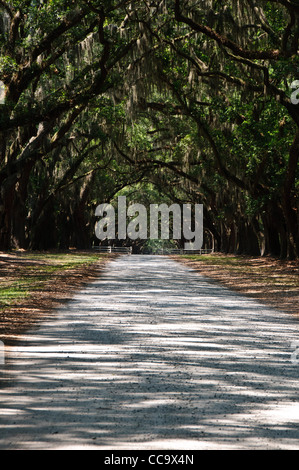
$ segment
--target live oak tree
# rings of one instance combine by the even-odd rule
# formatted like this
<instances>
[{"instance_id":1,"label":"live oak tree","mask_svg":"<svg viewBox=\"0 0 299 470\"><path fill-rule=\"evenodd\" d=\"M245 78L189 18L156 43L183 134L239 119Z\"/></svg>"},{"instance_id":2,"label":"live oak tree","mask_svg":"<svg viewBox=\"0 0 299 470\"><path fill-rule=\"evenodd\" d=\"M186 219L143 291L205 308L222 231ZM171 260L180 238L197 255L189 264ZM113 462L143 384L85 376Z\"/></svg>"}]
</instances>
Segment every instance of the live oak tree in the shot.
<instances>
[{"instance_id":1,"label":"live oak tree","mask_svg":"<svg viewBox=\"0 0 299 470\"><path fill-rule=\"evenodd\" d=\"M197 73L202 76L218 78L218 83L230 84L230 90L225 87L225 104L230 106L230 91L237 88L242 91L240 97L246 101L250 100L249 112L243 116L239 100L239 109L237 115L239 127L251 125L255 140L252 157L256 159L254 179L244 187L245 177L241 183L235 179L235 185L247 190L249 198L267 200L268 204L261 208L267 213L262 223L270 244L273 232L280 235L281 253L283 257L287 252L290 257L298 256L298 202L296 198L295 187L299 156L298 140L299 108L289 100L289 87L298 64L299 15L298 6L292 2L279 1L275 2L251 1L227 2L215 11L216 2L201 2L206 11L196 9L195 13L189 14L190 2L186 11L183 1L175 0L175 19L188 26L191 30L204 36L217 47L218 63L206 63L197 51L186 60L192 60ZM268 168L279 173L275 181L261 181ZM289 144L288 157L284 154L280 139L283 127L288 127L284 132L284 143ZM214 20L206 25L205 17L209 8ZM288 142L289 135L288 131L293 133L293 143ZM271 124L268 129L262 124L265 119ZM269 119L269 113L274 113L276 119ZM274 184L276 193L273 198ZM222 163L219 168L223 172ZM290 117L291 124L287 123Z\"/></svg>"},{"instance_id":2,"label":"live oak tree","mask_svg":"<svg viewBox=\"0 0 299 470\"><path fill-rule=\"evenodd\" d=\"M296 191L296 180L298 173L298 108L290 101L289 90L298 62L298 11L294 3L278 2L239 2L183 2L177 1L173 12L169 2L167 14L159 16L158 24L154 15L145 23L147 30L155 44L148 47L147 54L150 58L151 68L151 84L155 82L155 91L164 83L164 94L154 100L144 96L145 75L140 87L136 83L135 100L148 116L153 112L179 116L187 122L193 120L198 130L196 138L192 124L183 139L194 135L186 150L192 156L190 160L192 170L185 171L185 178L193 183L193 189L210 210L210 214L221 240L221 248L228 250L254 253L259 252L292 257L298 255L298 203ZM186 154L173 163L162 161L161 153L155 165L166 167L182 174L182 165L186 165ZM136 71L140 71L140 60L136 65Z\"/></svg>"},{"instance_id":3,"label":"live oak tree","mask_svg":"<svg viewBox=\"0 0 299 470\"><path fill-rule=\"evenodd\" d=\"M167 201L203 203L205 230L217 249L231 252L273 254L292 258L298 256L298 141L299 107L290 100L291 84L298 76L298 7L294 1L266 1L244 0L221 2L213 0L189 1L91 1L0 1L2 15L0 77L6 88L5 104L0 107L1 154L0 167L1 198L0 209L0 249L7 249L13 245L33 248L89 246L93 235L94 209L98 202L111 201L122 188L130 187L145 195L154 186Z\"/></svg>"},{"instance_id":4,"label":"live oak tree","mask_svg":"<svg viewBox=\"0 0 299 470\"><path fill-rule=\"evenodd\" d=\"M64 156L73 151L77 137L73 132L74 126L82 114L100 97L105 95L121 77L119 71L123 59L134 46L140 34L134 31L124 40L121 36L121 26L127 14L125 10L133 8L134 2L106 2L97 6L85 1L60 0L46 1L0 2L2 17L0 73L6 89L5 104L1 106L0 124L1 128L0 182L1 186L0 217L0 248L9 249L16 233L13 222L24 227L28 194L28 185L33 172L42 163L51 169ZM79 152L89 144L93 149L96 142L100 147L101 139L89 133L78 147Z\"/></svg>"}]
</instances>

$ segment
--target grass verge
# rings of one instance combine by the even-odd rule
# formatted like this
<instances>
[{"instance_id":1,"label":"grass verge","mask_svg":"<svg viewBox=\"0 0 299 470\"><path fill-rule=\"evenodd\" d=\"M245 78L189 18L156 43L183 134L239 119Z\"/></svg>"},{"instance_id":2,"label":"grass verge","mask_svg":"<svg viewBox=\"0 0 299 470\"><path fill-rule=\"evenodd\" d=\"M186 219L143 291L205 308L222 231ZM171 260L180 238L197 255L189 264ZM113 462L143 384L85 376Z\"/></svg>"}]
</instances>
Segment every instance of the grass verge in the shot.
<instances>
[{"instance_id":1,"label":"grass verge","mask_svg":"<svg viewBox=\"0 0 299 470\"><path fill-rule=\"evenodd\" d=\"M0 253L0 339L6 343L37 323L41 319L50 314L65 301L70 300L75 292L89 282L96 278L108 260L114 257L113 255L105 255L91 252L69 251L71 252L36 253L24 252Z\"/></svg>"},{"instance_id":2,"label":"grass verge","mask_svg":"<svg viewBox=\"0 0 299 470\"><path fill-rule=\"evenodd\" d=\"M260 257L240 256L218 253L214 253L209 255L193 255L173 256L171 257L190 266L200 273L234 290L263 302L274 307L279 310L299 316L299 265L298 261L293 261L281 260L271 257Z\"/></svg>"}]
</instances>

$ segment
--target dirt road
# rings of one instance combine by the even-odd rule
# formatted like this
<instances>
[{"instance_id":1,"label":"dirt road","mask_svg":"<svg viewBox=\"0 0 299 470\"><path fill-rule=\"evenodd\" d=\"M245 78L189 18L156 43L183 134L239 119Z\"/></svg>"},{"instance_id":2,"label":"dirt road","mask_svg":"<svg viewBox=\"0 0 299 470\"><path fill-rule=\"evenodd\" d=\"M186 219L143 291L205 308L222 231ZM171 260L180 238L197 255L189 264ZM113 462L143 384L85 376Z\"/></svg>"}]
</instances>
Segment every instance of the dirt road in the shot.
<instances>
[{"instance_id":1,"label":"dirt road","mask_svg":"<svg viewBox=\"0 0 299 470\"><path fill-rule=\"evenodd\" d=\"M168 449L299 449L299 356L294 343L299 340L299 321L233 292L204 278L189 268L164 256L122 256L109 264L99 279L83 290L51 318L23 336L17 346L5 348L5 366L0 366L0 449Z\"/></svg>"}]
</instances>

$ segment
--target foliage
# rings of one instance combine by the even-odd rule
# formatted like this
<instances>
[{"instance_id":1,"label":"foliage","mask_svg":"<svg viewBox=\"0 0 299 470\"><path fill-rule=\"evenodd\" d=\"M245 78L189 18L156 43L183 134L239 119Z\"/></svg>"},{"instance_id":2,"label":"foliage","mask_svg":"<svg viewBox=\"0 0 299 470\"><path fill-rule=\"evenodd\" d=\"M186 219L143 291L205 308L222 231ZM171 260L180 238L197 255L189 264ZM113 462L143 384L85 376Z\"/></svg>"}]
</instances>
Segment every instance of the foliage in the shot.
<instances>
[{"instance_id":1,"label":"foliage","mask_svg":"<svg viewBox=\"0 0 299 470\"><path fill-rule=\"evenodd\" d=\"M216 2L212 0L190 1L112 1L34 0L23 2L13 0L0 2L0 78L6 85L5 105L0 107L0 182L1 186L0 217L0 249L7 249L13 246L39 248L78 246L89 247L93 241L94 209L99 202L115 200L120 191L130 191L144 200L204 203L205 243L224 251L271 254L292 257L298 256L298 200L299 108L290 102L290 86L299 70L298 46L299 10L294 2L251 0Z\"/></svg>"}]
</instances>

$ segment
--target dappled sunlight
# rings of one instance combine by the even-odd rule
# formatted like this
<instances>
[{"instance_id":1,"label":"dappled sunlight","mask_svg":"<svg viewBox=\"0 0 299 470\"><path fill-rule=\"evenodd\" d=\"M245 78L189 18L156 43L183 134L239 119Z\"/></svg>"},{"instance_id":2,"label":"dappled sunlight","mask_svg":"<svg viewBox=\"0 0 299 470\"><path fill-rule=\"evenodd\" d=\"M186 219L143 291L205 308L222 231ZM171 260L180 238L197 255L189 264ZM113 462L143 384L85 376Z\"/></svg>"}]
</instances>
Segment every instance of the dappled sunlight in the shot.
<instances>
[{"instance_id":1,"label":"dappled sunlight","mask_svg":"<svg viewBox=\"0 0 299 470\"><path fill-rule=\"evenodd\" d=\"M7 354L5 367L0 373L4 383L1 392L1 448L138 448L203 448L282 448L298 446L298 384L299 366L291 362L291 343L298 338L297 321L208 281L188 268L167 258L147 256L125 256L112 262L100 278L78 294L52 318L22 338Z\"/></svg>"}]
</instances>

